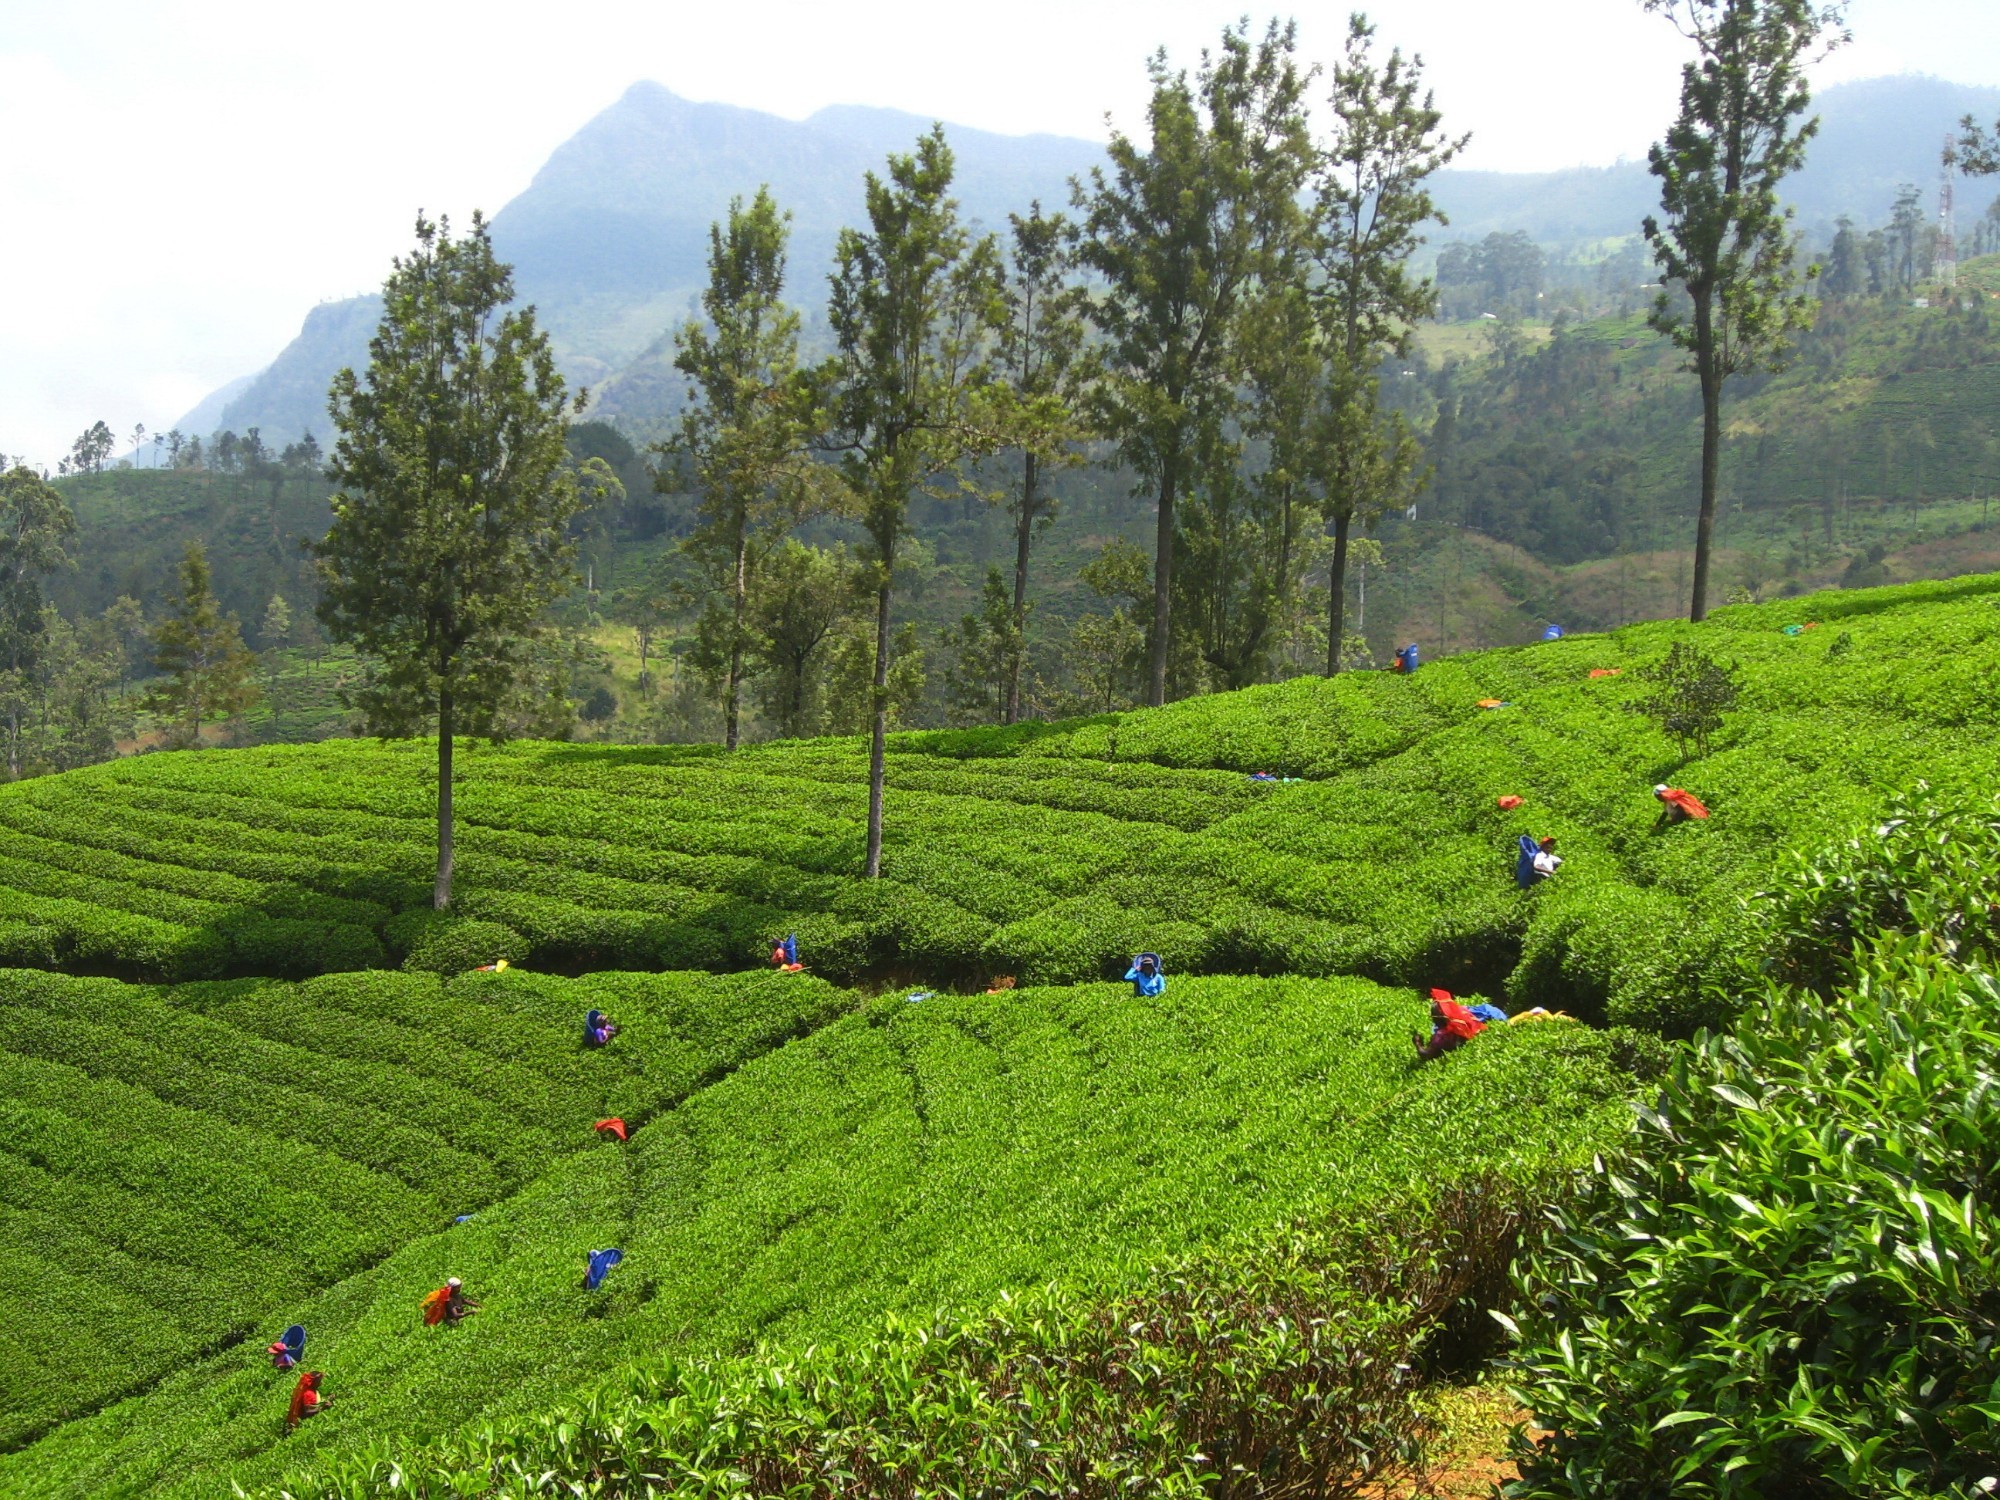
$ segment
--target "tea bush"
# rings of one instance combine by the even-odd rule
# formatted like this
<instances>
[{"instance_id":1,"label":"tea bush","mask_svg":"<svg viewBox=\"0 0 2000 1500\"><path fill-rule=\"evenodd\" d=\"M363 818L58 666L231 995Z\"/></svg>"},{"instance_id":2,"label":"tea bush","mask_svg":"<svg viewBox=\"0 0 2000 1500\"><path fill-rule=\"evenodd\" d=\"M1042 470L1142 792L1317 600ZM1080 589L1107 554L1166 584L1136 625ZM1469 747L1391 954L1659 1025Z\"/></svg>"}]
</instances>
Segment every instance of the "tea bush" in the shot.
<instances>
[{"instance_id":1,"label":"tea bush","mask_svg":"<svg viewBox=\"0 0 2000 1500\"><path fill-rule=\"evenodd\" d=\"M1876 828L1804 861L1765 903L1772 981L1732 1033L1707 1034L1670 1072L1665 1090L1587 1193L1558 1211L1555 1233L1522 1270L1528 1308L1513 1365L1519 1395L1553 1435L1525 1457L1518 1497L1850 1495L1888 1497L1985 1494L2000 1480L2000 1229L1989 1192L2000 1171L2000 984L1993 975L1995 892L2000 890L2000 816L1918 794Z\"/></svg>"}]
</instances>

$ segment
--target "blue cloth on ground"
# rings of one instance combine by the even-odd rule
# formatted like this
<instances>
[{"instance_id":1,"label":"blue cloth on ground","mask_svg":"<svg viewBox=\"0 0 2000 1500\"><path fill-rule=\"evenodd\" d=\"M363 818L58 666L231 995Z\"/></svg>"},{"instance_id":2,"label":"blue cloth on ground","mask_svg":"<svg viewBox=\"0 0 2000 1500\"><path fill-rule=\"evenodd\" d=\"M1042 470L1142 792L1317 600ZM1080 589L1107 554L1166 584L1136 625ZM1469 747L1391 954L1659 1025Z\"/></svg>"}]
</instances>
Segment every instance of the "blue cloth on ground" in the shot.
<instances>
[{"instance_id":1,"label":"blue cloth on ground","mask_svg":"<svg viewBox=\"0 0 2000 1500\"><path fill-rule=\"evenodd\" d=\"M1490 1003L1483 1002L1466 1006L1468 1011L1480 1020L1488 1022L1506 1022L1509 1018L1504 1011Z\"/></svg>"},{"instance_id":2,"label":"blue cloth on ground","mask_svg":"<svg viewBox=\"0 0 2000 1500\"><path fill-rule=\"evenodd\" d=\"M620 1249L612 1248L588 1252L588 1266L585 1282L586 1289L596 1290L610 1270L622 1261L623 1253Z\"/></svg>"}]
</instances>

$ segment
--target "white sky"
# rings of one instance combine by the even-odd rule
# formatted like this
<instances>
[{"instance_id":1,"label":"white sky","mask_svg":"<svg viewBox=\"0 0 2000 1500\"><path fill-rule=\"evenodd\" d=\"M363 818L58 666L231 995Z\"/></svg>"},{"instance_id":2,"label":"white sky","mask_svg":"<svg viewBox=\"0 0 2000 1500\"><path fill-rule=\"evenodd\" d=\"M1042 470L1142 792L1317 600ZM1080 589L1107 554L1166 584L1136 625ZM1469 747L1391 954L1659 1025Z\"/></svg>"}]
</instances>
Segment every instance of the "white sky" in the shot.
<instances>
[{"instance_id":1,"label":"white sky","mask_svg":"<svg viewBox=\"0 0 2000 1500\"><path fill-rule=\"evenodd\" d=\"M492 213L521 190L554 148L637 79L654 79L683 95L802 117L831 102L890 106L991 130L1101 137L1104 112L1135 125L1144 106L1144 57L1159 44L1187 62L1245 7L1236 0L666 0L474 0L353 0L313 7L245 0L0 0L0 450L52 467L77 433L101 417L120 434L168 425L216 386L262 367L290 340L313 303L377 287L419 207L463 217L476 205ZM1448 123L1475 136L1462 166L1524 169L1603 163L1642 154L1673 108L1680 43L1634 0L1543 0L1531 7L1480 0L1402 0L1372 8L1382 41L1420 52ZM1851 0L1855 44L1818 70L1821 82L1914 70L1973 84L2000 84L2000 5L1990 0ZM1349 5L1294 5L1308 58L1333 55Z\"/></svg>"}]
</instances>

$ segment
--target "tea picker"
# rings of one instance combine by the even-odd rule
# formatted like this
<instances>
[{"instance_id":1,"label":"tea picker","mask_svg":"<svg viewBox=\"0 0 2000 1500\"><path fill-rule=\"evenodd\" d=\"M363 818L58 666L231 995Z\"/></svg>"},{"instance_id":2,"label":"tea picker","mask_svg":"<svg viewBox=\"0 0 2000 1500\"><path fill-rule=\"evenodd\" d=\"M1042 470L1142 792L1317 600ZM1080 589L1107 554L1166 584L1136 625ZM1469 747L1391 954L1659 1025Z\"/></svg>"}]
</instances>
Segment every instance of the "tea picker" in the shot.
<instances>
[{"instance_id":1,"label":"tea picker","mask_svg":"<svg viewBox=\"0 0 2000 1500\"><path fill-rule=\"evenodd\" d=\"M463 1296L461 1279L452 1276L445 1284L428 1294L422 1304L423 1320L426 1326L454 1325L471 1313L478 1310L478 1305Z\"/></svg>"},{"instance_id":2,"label":"tea picker","mask_svg":"<svg viewBox=\"0 0 2000 1500\"><path fill-rule=\"evenodd\" d=\"M1519 837L1516 870L1517 885L1523 889L1528 889L1546 879L1560 867L1562 860L1554 851L1555 840L1554 836L1546 836L1538 840L1527 833Z\"/></svg>"},{"instance_id":3,"label":"tea picker","mask_svg":"<svg viewBox=\"0 0 2000 1500\"><path fill-rule=\"evenodd\" d=\"M274 1368L283 1371L292 1369L302 1358L306 1340L306 1332L302 1325L294 1324L286 1328L278 1340L272 1343L267 1350Z\"/></svg>"},{"instance_id":4,"label":"tea picker","mask_svg":"<svg viewBox=\"0 0 2000 1500\"><path fill-rule=\"evenodd\" d=\"M1463 1045L1484 1029L1486 1023L1443 990L1432 990L1431 995L1431 1016L1433 1028L1428 1041L1420 1031L1411 1033L1419 1061L1432 1060Z\"/></svg>"},{"instance_id":5,"label":"tea picker","mask_svg":"<svg viewBox=\"0 0 2000 1500\"><path fill-rule=\"evenodd\" d=\"M1134 997L1145 998L1155 997L1164 992L1165 982L1161 960L1158 954L1149 952L1136 955L1123 979L1133 984Z\"/></svg>"},{"instance_id":6,"label":"tea picker","mask_svg":"<svg viewBox=\"0 0 2000 1500\"><path fill-rule=\"evenodd\" d=\"M583 1040L587 1047L601 1047L606 1045L621 1029L599 1010L591 1009L585 1018Z\"/></svg>"},{"instance_id":7,"label":"tea picker","mask_svg":"<svg viewBox=\"0 0 2000 1500\"><path fill-rule=\"evenodd\" d=\"M788 934L785 938L775 944L770 959L772 966L782 972L793 973L802 971L803 966L798 957L798 946L795 934Z\"/></svg>"},{"instance_id":8,"label":"tea picker","mask_svg":"<svg viewBox=\"0 0 2000 1500\"><path fill-rule=\"evenodd\" d=\"M1709 809L1690 792L1684 789L1658 784L1653 788L1653 796L1662 803L1659 826L1669 826L1690 820L1706 820L1710 815Z\"/></svg>"},{"instance_id":9,"label":"tea picker","mask_svg":"<svg viewBox=\"0 0 2000 1500\"><path fill-rule=\"evenodd\" d=\"M1393 663L1387 668L1390 672L1406 675L1414 674L1420 664L1418 643L1412 642L1394 653Z\"/></svg>"},{"instance_id":10,"label":"tea picker","mask_svg":"<svg viewBox=\"0 0 2000 1500\"><path fill-rule=\"evenodd\" d=\"M324 1377L322 1372L306 1371L301 1374L295 1387L288 1407L286 1423L287 1433L294 1431L303 1420L320 1412L326 1403L319 1389Z\"/></svg>"},{"instance_id":11,"label":"tea picker","mask_svg":"<svg viewBox=\"0 0 2000 1500\"><path fill-rule=\"evenodd\" d=\"M582 1290L597 1290L610 1270L622 1261L624 1253L620 1249L609 1248L587 1252L587 1272L582 1280Z\"/></svg>"}]
</instances>

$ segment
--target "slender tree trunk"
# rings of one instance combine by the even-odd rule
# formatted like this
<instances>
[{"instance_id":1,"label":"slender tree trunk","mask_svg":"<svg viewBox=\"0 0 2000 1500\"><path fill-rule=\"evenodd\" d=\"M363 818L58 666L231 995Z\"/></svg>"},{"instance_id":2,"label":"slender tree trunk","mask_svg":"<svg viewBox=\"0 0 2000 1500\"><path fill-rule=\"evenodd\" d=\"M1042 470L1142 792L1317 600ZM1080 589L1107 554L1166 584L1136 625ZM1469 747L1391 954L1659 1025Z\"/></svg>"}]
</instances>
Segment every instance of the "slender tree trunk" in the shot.
<instances>
[{"instance_id":1,"label":"slender tree trunk","mask_svg":"<svg viewBox=\"0 0 2000 1500\"><path fill-rule=\"evenodd\" d=\"M1366 565L1364 561L1357 565L1357 633L1365 635L1366 573Z\"/></svg>"},{"instance_id":2,"label":"slender tree trunk","mask_svg":"<svg viewBox=\"0 0 2000 1500\"><path fill-rule=\"evenodd\" d=\"M1036 456L1031 452L1025 454L1023 491L1017 522L1012 621L1014 635L1008 666L1004 723L1011 724L1018 722L1020 715L1020 681L1025 641L1025 620L1031 538L1035 513Z\"/></svg>"},{"instance_id":3,"label":"slender tree trunk","mask_svg":"<svg viewBox=\"0 0 2000 1500\"><path fill-rule=\"evenodd\" d=\"M740 526L735 539L730 656L725 701L725 744L727 750L734 751L738 747L739 731L739 703L742 672L744 623L747 597L747 538Z\"/></svg>"},{"instance_id":4,"label":"slender tree trunk","mask_svg":"<svg viewBox=\"0 0 2000 1500\"><path fill-rule=\"evenodd\" d=\"M1349 510L1335 514L1335 547L1330 574L1329 637L1327 676L1334 676L1340 672L1345 618L1345 577L1352 515Z\"/></svg>"},{"instance_id":5,"label":"slender tree trunk","mask_svg":"<svg viewBox=\"0 0 2000 1500\"><path fill-rule=\"evenodd\" d=\"M888 580L894 565L885 562L884 580L878 591L874 671L871 700L871 736L866 867L866 878L879 879L882 853L886 738L887 696L890 638L891 586Z\"/></svg>"},{"instance_id":6,"label":"slender tree trunk","mask_svg":"<svg viewBox=\"0 0 2000 1500\"><path fill-rule=\"evenodd\" d=\"M1147 702L1149 706L1158 707L1165 704L1170 640L1170 594L1174 531L1174 516L1179 464L1177 452L1163 461L1156 539L1154 602Z\"/></svg>"},{"instance_id":7,"label":"slender tree trunk","mask_svg":"<svg viewBox=\"0 0 2000 1500\"><path fill-rule=\"evenodd\" d=\"M454 857L453 760L454 705L451 689L443 686L439 695L437 823L438 849L437 870L434 888L434 909L446 910L450 904Z\"/></svg>"},{"instance_id":8,"label":"slender tree trunk","mask_svg":"<svg viewBox=\"0 0 2000 1500\"><path fill-rule=\"evenodd\" d=\"M1699 508L1689 618L1696 623L1706 618L1709 568L1719 475L1721 375L1715 369L1716 358L1711 295L1696 297L1694 305L1703 421Z\"/></svg>"}]
</instances>

